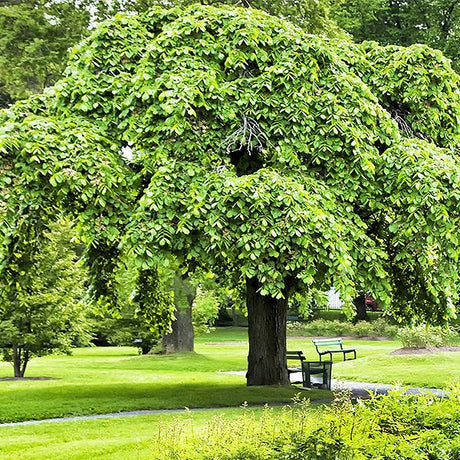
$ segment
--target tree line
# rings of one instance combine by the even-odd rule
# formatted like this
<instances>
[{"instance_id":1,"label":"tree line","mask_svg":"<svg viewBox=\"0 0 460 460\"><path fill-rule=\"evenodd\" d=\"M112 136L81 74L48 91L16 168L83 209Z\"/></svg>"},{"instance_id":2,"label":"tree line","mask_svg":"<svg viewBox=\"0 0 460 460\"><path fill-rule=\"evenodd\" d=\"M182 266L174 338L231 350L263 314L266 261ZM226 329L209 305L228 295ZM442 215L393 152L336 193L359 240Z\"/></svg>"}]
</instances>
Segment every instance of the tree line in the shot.
<instances>
[{"instance_id":1,"label":"tree line","mask_svg":"<svg viewBox=\"0 0 460 460\"><path fill-rule=\"evenodd\" d=\"M5 0L0 7L0 107L5 107L17 100L42 91L59 79L66 65L69 50L94 29L95 25L119 12L141 13L158 4L156 0L118 0L114 1L100 0L96 1L82 0ZM392 44L406 46L418 43L425 44L442 51L452 62L454 69L460 70L460 4L455 0L415 0L405 1L373 0L369 1L357 0L350 1L334 0L317 2L310 0L291 2L254 0L244 5L264 10L271 14L286 19L303 28L309 33L343 38L347 32L357 42L373 40L385 45ZM187 0L174 0L170 6L184 6L193 2ZM222 1L223 5L233 1Z\"/></svg>"}]
</instances>

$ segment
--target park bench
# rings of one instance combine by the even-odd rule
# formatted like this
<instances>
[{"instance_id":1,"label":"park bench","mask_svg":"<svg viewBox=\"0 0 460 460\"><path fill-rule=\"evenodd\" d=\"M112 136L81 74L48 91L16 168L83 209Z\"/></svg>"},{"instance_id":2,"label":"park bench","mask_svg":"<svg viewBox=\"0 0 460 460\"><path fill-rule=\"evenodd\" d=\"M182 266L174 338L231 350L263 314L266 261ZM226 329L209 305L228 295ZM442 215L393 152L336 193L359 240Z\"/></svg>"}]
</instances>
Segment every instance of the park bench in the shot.
<instances>
[{"instance_id":1,"label":"park bench","mask_svg":"<svg viewBox=\"0 0 460 460\"><path fill-rule=\"evenodd\" d=\"M342 353L344 362L347 358L347 355L351 354L354 356L348 359L356 359L356 349L347 349L343 348L343 338L328 338L326 339L313 339L312 341L315 346L319 356L321 362L323 355L329 355L332 362L332 355L336 353ZM334 346L336 348L330 348ZM323 348L328 347L325 349Z\"/></svg>"},{"instance_id":2,"label":"park bench","mask_svg":"<svg viewBox=\"0 0 460 460\"><path fill-rule=\"evenodd\" d=\"M302 372L302 362L305 361L305 357L302 351L287 351L286 354L286 358L288 361L291 360L296 360L300 362L300 366L296 367L288 367L288 370L289 378L291 374L298 373ZM293 381L295 382L290 382L293 383L303 383L303 381Z\"/></svg>"}]
</instances>

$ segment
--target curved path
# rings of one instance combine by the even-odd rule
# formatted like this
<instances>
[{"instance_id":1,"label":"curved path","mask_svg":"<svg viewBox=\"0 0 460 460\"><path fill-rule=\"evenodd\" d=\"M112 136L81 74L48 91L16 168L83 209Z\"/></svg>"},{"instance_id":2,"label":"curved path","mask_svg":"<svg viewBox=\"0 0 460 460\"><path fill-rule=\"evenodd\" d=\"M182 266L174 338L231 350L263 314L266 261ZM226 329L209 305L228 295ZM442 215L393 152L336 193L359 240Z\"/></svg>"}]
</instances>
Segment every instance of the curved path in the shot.
<instances>
[{"instance_id":1,"label":"curved path","mask_svg":"<svg viewBox=\"0 0 460 460\"><path fill-rule=\"evenodd\" d=\"M199 408L190 409L144 410L129 411L113 413L92 415L55 418L6 423L0 424L0 427L9 426L35 425L39 424L64 422L81 420L98 419L128 417L147 415L177 413L183 413L188 410L199 411L204 411L224 409L234 409L235 406L231 407ZM396 388L395 385L381 384L363 382L339 381L333 379L331 383L331 387L333 391L347 390L351 391L353 398L365 398L369 396L369 392L371 391L377 394L385 394L390 390ZM446 392L438 389L430 388L408 388L405 392L409 394L430 393L440 397L445 397L449 395ZM319 403L330 402L330 397L323 400L317 400L313 403ZM225 372L233 374L244 375L246 372ZM250 406L251 407L264 407L264 405ZM308 390L299 386L299 390Z\"/></svg>"}]
</instances>

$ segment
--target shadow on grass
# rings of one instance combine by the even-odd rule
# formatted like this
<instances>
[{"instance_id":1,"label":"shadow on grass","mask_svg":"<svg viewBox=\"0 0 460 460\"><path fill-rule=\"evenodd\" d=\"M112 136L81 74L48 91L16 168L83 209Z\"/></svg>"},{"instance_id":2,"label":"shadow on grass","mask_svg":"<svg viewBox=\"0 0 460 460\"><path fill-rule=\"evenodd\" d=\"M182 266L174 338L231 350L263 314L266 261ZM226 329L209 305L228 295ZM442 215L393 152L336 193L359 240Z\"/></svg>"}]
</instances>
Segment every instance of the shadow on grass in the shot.
<instances>
[{"instance_id":1,"label":"shadow on grass","mask_svg":"<svg viewBox=\"0 0 460 460\"><path fill-rule=\"evenodd\" d=\"M165 409L239 406L243 404L254 405L289 403L300 390L294 387L265 386L261 387L248 387L244 385L217 383L189 383L183 384L177 383L154 383L78 385L68 385L59 387L24 390L15 395L14 401L9 400L9 405L5 397L0 398L0 407L4 408L0 417L0 423L67 416L99 414L131 410L154 409ZM328 398L331 392L317 391L302 392L302 395L312 400Z\"/></svg>"},{"instance_id":2,"label":"shadow on grass","mask_svg":"<svg viewBox=\"0 0 460 460\"><path fill-rule=\"evenodd\" d=\"M85 367L93 369L119 369L136 371L141 370L153 371L180 372L209 372L224 371L243 370L247 367L246 354L242 353L229 356L225 353L218 353L210 354L191 352L186 353L182 353L150 355L142 355L130 356L122 360L122 364L118 361L108 361L85 363Z\"/></svg>"}]
</instances>

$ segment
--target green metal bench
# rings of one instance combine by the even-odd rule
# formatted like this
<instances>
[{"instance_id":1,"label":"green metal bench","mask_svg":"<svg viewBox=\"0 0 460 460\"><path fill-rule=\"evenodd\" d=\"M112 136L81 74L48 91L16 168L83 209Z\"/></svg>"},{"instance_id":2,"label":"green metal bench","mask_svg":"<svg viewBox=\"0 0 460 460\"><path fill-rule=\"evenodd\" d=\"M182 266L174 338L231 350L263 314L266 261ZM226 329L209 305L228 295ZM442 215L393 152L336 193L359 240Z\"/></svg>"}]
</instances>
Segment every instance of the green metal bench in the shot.
<instances>
[{"instance_id":1,"label":"green metal bench","mask_svg":"<svg viewBox=\"0 0 460 460\"><path fill-rule=\"evenodd\" d=\"M302 364L305 360L306 359L302 351L287 351L286 354L286 358L288 361L291 360L295 360L300 361L300 366L298 367L288 367L288 375L290 376L291 374L303 372L302 369ZM293 383L297 384L299 383L303 383L303 378L302 381L295 381L290 383Z\"/></svg>"},{"instance_id":2,"label":"green metal bench","mask_svg":"<svg viewBox=\"0 0 460 460\"><path fill-rule=\"evenodd\" d=\"M326 339L313 339L312 341L316 348L316 350L319 356L319 360L322 361L322 357L325 355L329 355L331 362L332 360L332 355L338 353L343 353L343 361L347 360L356 359L356 350L350 348L346 350L343 346L343 338L328 338ZM353 357L347 358L347 355L353 355ZM325 350L324 347L328 347ZM337 348L330 348L335 347Z\"/></svg>"},{"instance_id":3,"label":"green metal bench","mask_svg":"<svg viewBox=\"0 0 460 460\"><path fill-rule=\"evenodd\" d=\"M312 388L316 387L318 388L330 390L331 389L332 369L332 361L321 361L317 362L305 361L302 364L302 370L303 386L307 388Z\"/></svg>"}]
</instances>

